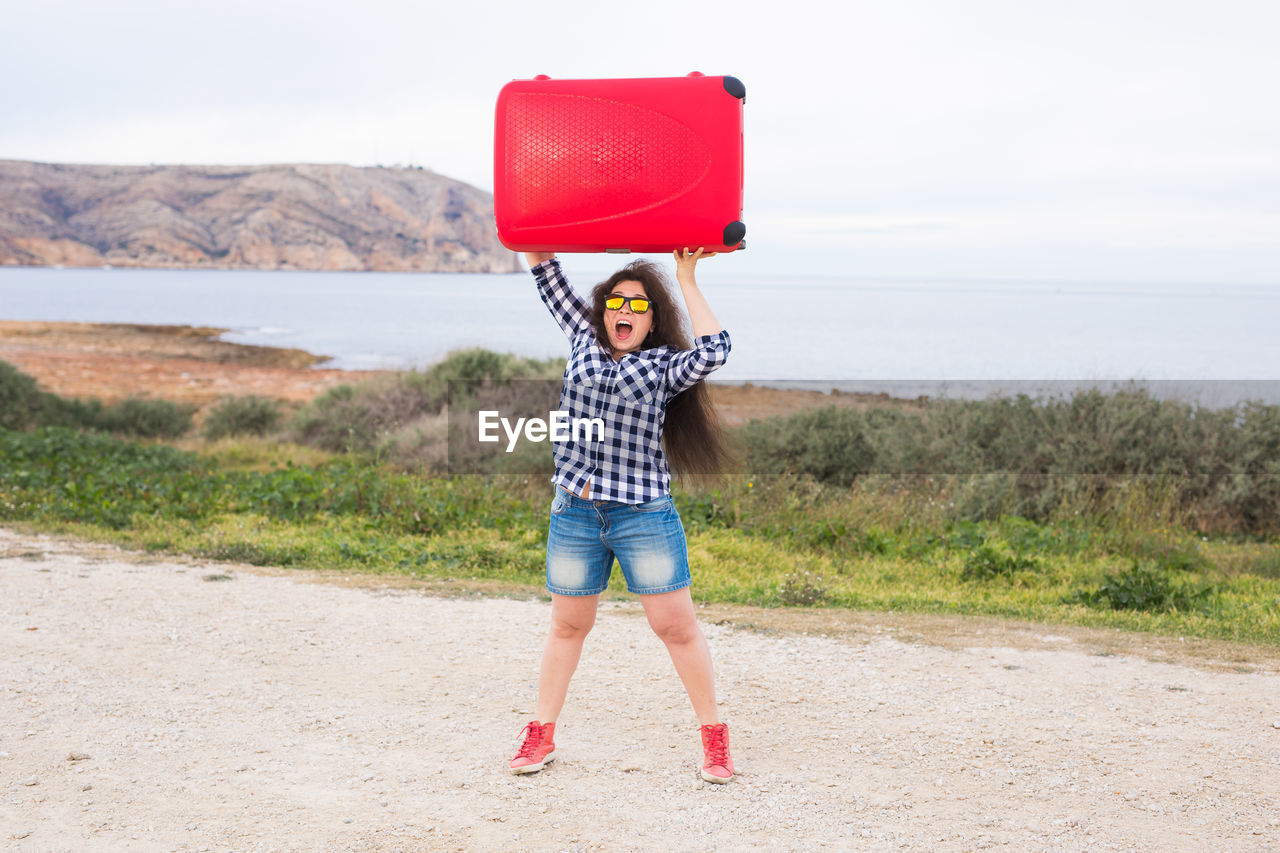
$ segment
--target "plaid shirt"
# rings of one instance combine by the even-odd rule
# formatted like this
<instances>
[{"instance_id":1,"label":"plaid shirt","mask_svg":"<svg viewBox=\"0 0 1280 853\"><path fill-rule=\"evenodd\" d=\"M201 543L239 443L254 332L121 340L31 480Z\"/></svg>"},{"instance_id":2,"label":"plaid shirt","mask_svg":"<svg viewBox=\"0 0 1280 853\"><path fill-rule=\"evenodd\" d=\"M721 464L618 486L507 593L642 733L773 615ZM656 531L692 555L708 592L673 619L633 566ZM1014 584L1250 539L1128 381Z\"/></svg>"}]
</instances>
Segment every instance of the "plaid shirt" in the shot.
<instances>
[{"instance_id":1,"label":"plaid shirt","mask_svg":"<svg viewBox=\"0 0 1280 853\"><path fill-rule=\"evenodd\" d=\"M579 439L553 443L555 467L554 483L579 496L586 482L591 481L590 498L634 504L655 499L670 493L670 472L660 443L666 404L674 396L698 383L726 361L731 345L728 331L694 338L692 350L678 350L665 346L625 353L618 362L598 343L590 324L588 305L575 293L564 276L558 260L552 259L533 268L540 296L571 342L571 351L558 406L572 418L602 419L605 425L604 441L588 441L585 434L574 436Z\"/></svg>"}]
</instances>

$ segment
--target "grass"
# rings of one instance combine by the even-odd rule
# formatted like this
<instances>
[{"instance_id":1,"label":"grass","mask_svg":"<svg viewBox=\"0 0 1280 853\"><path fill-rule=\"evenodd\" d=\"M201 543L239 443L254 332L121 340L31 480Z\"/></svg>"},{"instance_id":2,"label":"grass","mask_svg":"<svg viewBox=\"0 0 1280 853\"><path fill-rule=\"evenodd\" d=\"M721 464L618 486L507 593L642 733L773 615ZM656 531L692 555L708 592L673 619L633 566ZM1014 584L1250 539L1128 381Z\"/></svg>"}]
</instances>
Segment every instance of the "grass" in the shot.
<instances>
[{"instance_id":1,"label":"grass","mask_svg":"<svg viewBox=\"0 0 1280 853\"><path fill-rule=\"evenodd\" d=\"M727 604L983 615L1046 622L1280 645L1280 545L1273 537L1207 536L1164 521L1160 490L1115 490L1122 497L1088 515L1068 509L1043 522L1008 515L984 522L956 518L950 507L953 484L872 479L841 489L786 475L767 478L733 478L719 488L677 489L676 498L688 535L697 601ZM204 445L186 438L183 450L61 430L0 433L0 522L156 552L180 553L217 561L391 575L541 594L550 488L538 478L420 476L392 469L370 458L334 454L260 438L226 439ZM623 588L620 572L615 572L610 594Z\"/></svg>"},{"instance_id":2,"label":"grass","mask_svg":"<svg viewBox=\"0 0 1280 853\"><path fill-rule=\"evenodd\" d=\"M736 435L746 450L744 472L715 483L676 484L675 499L687 532L697 601L732 606L978 615L1280 646L1280 407L1249 404L1233 412L1212 412L1131 393L1108 397L1092 391L1067 401L934 402L918 411L832 409L747 424ZM556 388L559 365L473 350L455 353L427 370L333 389L281 424L285 412L261 399L227 400L204 420L201 434L186 432L186 415L163 401L110 408L54 396L0 361L0 523L210 560L408 577L454 587L546 594L542 584L549 498L549 453L543 446L518 459L474 460L468 471L532 471L525 474L449 475L448 412L457 399L498 401L502 410L534 402ZM608 595L623 595L619 571Z\"/></svg>"}]
</instances>

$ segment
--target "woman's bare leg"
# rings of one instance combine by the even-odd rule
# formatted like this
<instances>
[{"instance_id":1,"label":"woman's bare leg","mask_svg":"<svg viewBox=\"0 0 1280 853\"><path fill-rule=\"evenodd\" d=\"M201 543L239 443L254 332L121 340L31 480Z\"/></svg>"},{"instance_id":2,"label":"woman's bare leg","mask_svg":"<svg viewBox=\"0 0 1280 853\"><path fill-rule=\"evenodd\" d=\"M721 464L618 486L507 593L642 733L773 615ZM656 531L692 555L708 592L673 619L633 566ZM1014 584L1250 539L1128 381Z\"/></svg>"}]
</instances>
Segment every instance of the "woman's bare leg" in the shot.
<instances>
[{"instance_id":1,"label":"woman's bare leg","mask_svg":"<svg viewBox=\"0 0 1280 853\"><path fill-rule=\"evenodd\" d=\"M640 596L650 626L664 643L688 694L701 725L720 723L716 704L713 665L708 646L697 622L689 587L671 592Z\"/></svg>"},{"instance_id":2,"label":"woman's bare leg","mask_svg":"<svg viewBox=\"0 0 1280 853\"><path fill-rule=\"evenodd\" d=\"M552 594L552 620L542 657L536 715L540 723L555 722L564 704L570 680L579 662L583 643L595 620L599 596L573 596Z\"/></svg>"}]
</instances>

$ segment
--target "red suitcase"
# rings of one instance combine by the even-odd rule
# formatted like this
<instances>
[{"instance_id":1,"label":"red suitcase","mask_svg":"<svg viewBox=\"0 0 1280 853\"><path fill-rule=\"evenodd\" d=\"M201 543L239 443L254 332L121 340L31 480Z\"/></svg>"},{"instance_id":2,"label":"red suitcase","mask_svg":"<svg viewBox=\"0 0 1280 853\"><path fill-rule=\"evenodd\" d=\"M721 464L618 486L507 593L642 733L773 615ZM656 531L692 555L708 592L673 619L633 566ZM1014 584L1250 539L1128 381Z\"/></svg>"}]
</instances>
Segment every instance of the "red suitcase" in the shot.
<instances>
[{"instance_id":1,"label":"red suitcase","mask_svg":"<svg viewBox=\"0 0 1280 853\"><path fill-rule=\"evenodd\" d=\"M685 246L721 252L743 248L742 198L743 173L742 112L746 89L736 78L704 76L696 73L681 78L554 80L544 76L508 83L499 94L496 112L494 197L498 236L505 247L517 251L606 252L668 252Z\"/></svg>"}]
</instances>

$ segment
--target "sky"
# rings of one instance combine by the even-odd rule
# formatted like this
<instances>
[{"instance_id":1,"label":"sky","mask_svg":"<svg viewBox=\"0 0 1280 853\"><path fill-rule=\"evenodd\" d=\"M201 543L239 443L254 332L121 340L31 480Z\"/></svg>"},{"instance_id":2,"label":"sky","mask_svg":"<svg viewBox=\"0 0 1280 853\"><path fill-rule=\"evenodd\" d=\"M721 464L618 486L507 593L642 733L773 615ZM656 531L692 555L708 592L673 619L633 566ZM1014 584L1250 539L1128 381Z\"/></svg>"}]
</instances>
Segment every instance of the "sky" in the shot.
<instances>
[{"instance_id":1,"label":"sky","mask_svg":"<svg viewBox=\"0 0 1280 853\"><path fill-rule=\"evenodd\" d=\"M6 2L0 44L0 158L50 162L246 164L308 162L423 166L491 191L494 104L502 84L540 74L564 78L680 76L691 71L738 76L746 85L744 215L749 249L714 262L740 272L877 278L1191 282L1280 285L1280 111L1274 107L1280 72L1280 3L1244 1L900 0L716 4L665 0L607 7L599 2L437 2L246 0L45 0L35 3Z\"/></svg>"}]
</instances>

